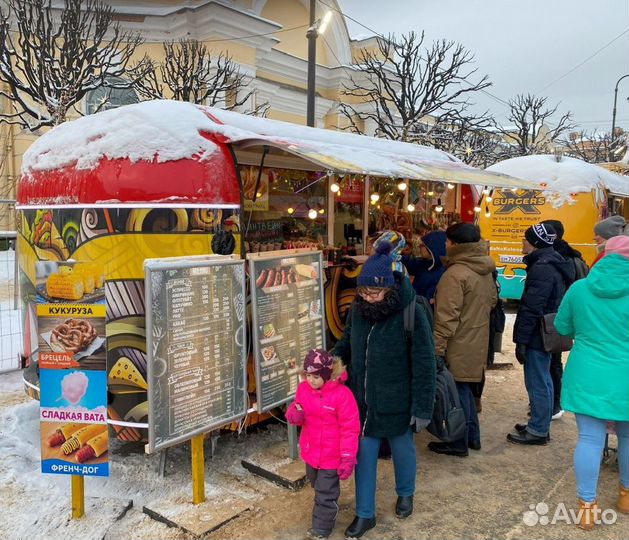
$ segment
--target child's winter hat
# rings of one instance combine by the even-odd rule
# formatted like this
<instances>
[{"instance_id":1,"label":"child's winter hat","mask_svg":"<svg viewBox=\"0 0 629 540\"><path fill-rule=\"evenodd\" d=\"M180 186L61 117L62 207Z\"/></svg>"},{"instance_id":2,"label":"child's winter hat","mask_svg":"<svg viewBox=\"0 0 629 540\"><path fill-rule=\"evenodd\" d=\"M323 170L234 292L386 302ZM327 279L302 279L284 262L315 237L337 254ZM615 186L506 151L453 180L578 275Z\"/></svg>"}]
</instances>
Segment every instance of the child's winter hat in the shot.
<instances>
[{"instance_id":1,"label":"child's winter hat","mask_svg":"<svg viewBox=\"0 0 629 540\"><path fill-rule=\"evenodd\" d=\"M393 259L389 254L393 246L388 242L384 241L379 243L376 249L376 253L367 259L363 265L361 272L357 280L357 287L378 287L382 288L391 287L395 284L392 267Z\"/></svg>"},{"instance_id":2,"label":"child's winter hat","mask_svg":"<svg viewBox=\"0 0 629 540\"><path fill-rule=\"evenodd\" d=\"M313 349L307 353L304 362L304 371L307 373L320 375L326 382L330 380L333 370L334 356L322 349Z\"/></svg>"},{"instance_id":3,"label":"child's winter hat","mask_svg":"<svg viewBox=\"0 0 629 540\"><path fill-rule=\"evenodd\" d=\"M551 247L557 237L555 229L550 225L546 223L539 223L528 228L525 232L525 238L531 245L537 248L542 248Z\"/></svg>"}]
</instances>

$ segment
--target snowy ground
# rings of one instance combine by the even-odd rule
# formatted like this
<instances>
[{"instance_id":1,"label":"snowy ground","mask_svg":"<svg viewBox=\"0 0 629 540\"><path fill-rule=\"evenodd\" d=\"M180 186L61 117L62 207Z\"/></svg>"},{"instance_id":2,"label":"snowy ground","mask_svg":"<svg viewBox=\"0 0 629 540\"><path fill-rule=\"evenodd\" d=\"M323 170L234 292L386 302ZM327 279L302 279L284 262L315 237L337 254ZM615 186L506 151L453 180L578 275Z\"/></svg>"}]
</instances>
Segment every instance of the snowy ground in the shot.
<instances>
[{"instance_id":1,"label":"snowy ground","mask_svg":"<svg viewBox=\"0 0 629 540\"><path fill-rule=\"evenodd\" d=\"M520 367L513 360L513 346L505 336L505 353L497 356L497 363L514 362L511 369L489 370L481 414L482 450L462 459L435 455L425 449L430 436L422 432L416 439L419 464L414 516L402 522L393 516L394 495L392 462L380 462L378 486L378 527L365 539L473 538L579 539L583 538L626 539L629 520L621 515L615 525L602 526L590 535L569 524L526 526L522 520L530 505L545 502L553 513L559 503L575 509L575 489L571 460L576 437L575 421L569 414L552 424L552 443L545 447L524 448L506 443L505 436L515 422L526 419L526 399ZM68 539L105 540L187 540L193 537L176 528L169 528L142 513L142 505L166 501L172 508L191 507L190 452L187 444L170 451L165 479L158 476L158 457L144 455L142 447L116 444L111 452L111 478L86 478L86 496L101 498L95 502L90 499L85 518L74 522L70 520L70 481L68 477L40 474L38 404L23 394L20 372L0 374L0 482L2 486L0 539L57 540ZM252 509L207 537L211 539L303 539L310 517L313 492L308 486L295 494L252 475L242 468L239 461L283 440L286 432L280 424L242 437L228 435L220 437L213 460L206 454L206 490L209 501L220 501L230 496L240 496L252 503ZM614 508L618 479L615 465L604 465L600 475L599 503L602 508ZM339 539L353 516L353 481L343 483L338 524L331 539ZM132 499L134 506L118 522L113 522L116 501ZM513 314L507 318L511 327Z\"/></svg>"},{"instance_id":2,"label":"snowy ground","mask_svg":"<svg viewBox=\"0 0 629 540\"><path fill-rule=\"evenodd\" d=\"M21 326L19 309L14 309L16 308L14 296L15 284L15 251L10 250L6 251L0 251L0 372L12 369L16 369L18 365L17 358L22 346L21 335Z\"/></svg>"}]
</instances>

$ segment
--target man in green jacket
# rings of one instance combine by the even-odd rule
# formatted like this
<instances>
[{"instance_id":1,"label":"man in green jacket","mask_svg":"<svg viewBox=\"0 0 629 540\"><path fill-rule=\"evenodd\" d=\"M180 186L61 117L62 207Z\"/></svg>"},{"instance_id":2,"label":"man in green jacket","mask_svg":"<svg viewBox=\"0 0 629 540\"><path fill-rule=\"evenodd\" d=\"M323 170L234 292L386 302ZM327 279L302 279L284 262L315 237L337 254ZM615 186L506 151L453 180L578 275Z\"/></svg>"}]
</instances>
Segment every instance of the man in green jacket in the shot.
<instances>
[{"instance_id":1,"label":"man in green jacket","mask_svg":"<svg viewBox=\"0 0 629 540\"><path fill-rule=\"evenodd\" d=\"M408 278L392 270L391 245L384 241L365 263L357 280L357 297L349 311L344 334L332 352L342 358L348 366L349 384L358 404L362 428L355 472L356 498L356 517L344 533L347 538L358 538L376 525L375 515L378 451L383 438L387 438L391 446L397 495L396 516L404 519L412 514L417 462L412 433L429 425L434 405L436 372L434 346L429 323L423 310L416 302L413 288ZM404 308L412 303L415 309L415 325L410 344L404 326Z\"/></svg>"}]
</instances>

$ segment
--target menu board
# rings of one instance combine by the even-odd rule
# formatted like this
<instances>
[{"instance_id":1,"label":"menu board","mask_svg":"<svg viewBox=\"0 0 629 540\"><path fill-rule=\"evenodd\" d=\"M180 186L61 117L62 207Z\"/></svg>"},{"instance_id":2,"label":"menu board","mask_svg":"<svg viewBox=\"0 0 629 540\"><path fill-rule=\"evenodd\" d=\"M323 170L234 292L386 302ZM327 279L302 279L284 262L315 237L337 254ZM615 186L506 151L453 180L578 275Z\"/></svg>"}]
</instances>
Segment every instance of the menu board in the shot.
<instances>
[{"instance_id":1,"label":"menu board","mask_svg":"<svg viewBox=\"0 0 629 540\"><path fill-rule=\"evenodd\" d=\"M148 362L149 438L148 452L159 450L236 420L245 415L247 402L246 385L246 335L244 262L232 256L202 256L193 257L145 260L146 314L146 327Z\"/></svg>"},{"instance_id":2,"label":"menu board","mask_svg":"<svg viewBox=\"0 0 629 540\"><path fill-rule=\"evenodd\" d=\"M308 351L315 348L325 348L325 325L323 301L322 262L321 252L295 250L249 255L253 320L253 336L255 360L258 411L262 412L285 403L295 395L304 358Z\"/></svg>"}]
</instances>

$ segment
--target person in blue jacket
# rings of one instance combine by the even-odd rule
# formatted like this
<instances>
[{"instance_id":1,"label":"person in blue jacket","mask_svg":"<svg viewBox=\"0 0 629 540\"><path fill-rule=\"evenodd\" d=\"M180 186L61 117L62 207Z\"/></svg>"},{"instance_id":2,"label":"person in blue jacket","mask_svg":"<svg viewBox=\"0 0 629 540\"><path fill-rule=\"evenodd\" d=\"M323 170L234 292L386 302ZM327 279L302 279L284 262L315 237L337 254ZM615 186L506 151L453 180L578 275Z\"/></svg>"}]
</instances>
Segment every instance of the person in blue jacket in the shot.
<instances>
[{"instance_id":1,"label":"person in blue jacket","mask_svg":"<svg viewBox=\"0 0 629 540\"><path fill-rule=\"evenodd\" d=\"M545 350L542 335L542 320L546 314L556 313L567 289L575 279L575 268L572 262L566 259L552 248L557 235L552 225L538 223L525 231L523 242L524 261L527 275L514 326L513 337L516 358L524 367L524 378L531 408L531 415L527 424L518 423L514 427L515 431L507 435L507 439L514 444L529 445L544 445L548 443L551 418L553 413L553 385L550 373L550 353Z\"/></svg>"},{"instance_id":2,"label":"person in blue jacket","mask_svg":"<svg viewBox=\"0 0 629 540\"><path fill-rule=\"evenodd\" d=\"M420 248L421 258L409 256L402 256L401 260L408 271L409 275L413 277L413 288L417 294L425 297L432 302L436 293L437 284L446 270L442 263L442 259L446 254L446 233L443 231L435 231L429 233L422 237L422 244Z\"/></svg>"}]
</instances>

